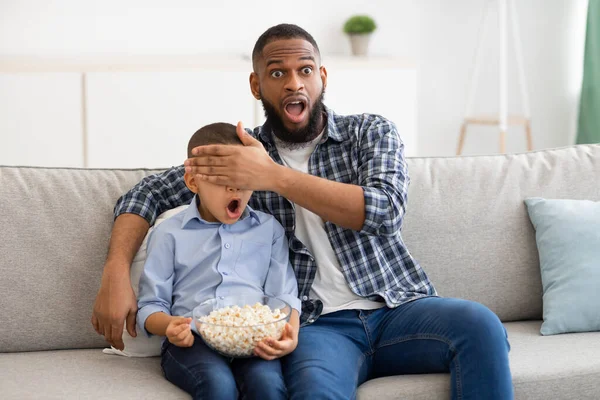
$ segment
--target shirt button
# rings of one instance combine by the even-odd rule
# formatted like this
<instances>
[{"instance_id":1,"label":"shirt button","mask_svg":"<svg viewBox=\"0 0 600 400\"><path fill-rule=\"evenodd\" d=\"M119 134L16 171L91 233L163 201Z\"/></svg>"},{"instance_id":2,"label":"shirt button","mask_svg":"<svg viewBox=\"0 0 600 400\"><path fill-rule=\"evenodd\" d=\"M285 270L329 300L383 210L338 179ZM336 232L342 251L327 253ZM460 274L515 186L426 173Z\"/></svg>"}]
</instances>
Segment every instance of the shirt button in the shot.
<instances>
[{"instance_id":1,"label":"shirt button","mask_svg":"<svg viewBox=\"0 0 600 400\"><path fill-rule=\"evenodd\" d=\"M229 243L227 243L223 246L227 249L229 249L231 247Z\"/></svg>"},{"instance_id":2,"label":"shirt button","mask_svg":"<svg viewBox=\"0 0 600 400\"><path fill-rule=\"evenodd\" d=\"M311 319L308 320L309 323L313 323L315 320L311 318Z\"/></svg>"},{"instance_id":3,"label":"shirt button","mask_svg":"<svg viewBox=\"0 0 600 400\"><path fill-rule=\"evenodd\" d=\"M308 300L308 296L303 296L302 299L304 301Z\"/></svg>"}]
</instances>

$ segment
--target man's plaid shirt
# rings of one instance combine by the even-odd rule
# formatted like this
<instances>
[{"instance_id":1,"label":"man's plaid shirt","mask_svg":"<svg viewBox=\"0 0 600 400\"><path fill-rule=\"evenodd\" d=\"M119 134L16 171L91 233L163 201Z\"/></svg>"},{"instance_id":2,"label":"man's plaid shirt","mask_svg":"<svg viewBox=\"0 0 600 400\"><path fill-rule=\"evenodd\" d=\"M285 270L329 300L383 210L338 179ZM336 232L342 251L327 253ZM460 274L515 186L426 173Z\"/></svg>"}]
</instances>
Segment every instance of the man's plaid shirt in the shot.
<instances>
[{"instance_id":1,"label":"man's plaid shirt","mask_svg":"<svg viewBox=\"0 0 600 400\"><path fill-rule=\"evenodd\" d=\"M362 186L364 193L366 218L361 232L347 229L325 221L325 228L344 275L352 291L358 295L377 301L384 300L390 308L421 297L436 295L435 289L425 273L408 251L401 237L400 230L405 212L409 179L403 152L403 145L394 124L379 116L370 114L342 116L327 109L327 126L322 139L309 159L309 173L329 180ZM316 261L307 249L295 236L295 215L294 204L274 192L255 191L249 203L251 207L274 215L283 226L289 239L290 259L297 276L300 297L303 301L301 320L303 324L315 322L322 310L322 301L308 298L317 268ZM115 217L123 213L132 213L142 216L152 225L157 217L165 211L191 202L194 194L187 189L183 178L184 168L180 166L145 178L131 190L119 199L115 207ZM272 139L271 128L266 124L254 129L253 136L257 138L276 162L283 164Z\"/></svg>"}]
</instances>

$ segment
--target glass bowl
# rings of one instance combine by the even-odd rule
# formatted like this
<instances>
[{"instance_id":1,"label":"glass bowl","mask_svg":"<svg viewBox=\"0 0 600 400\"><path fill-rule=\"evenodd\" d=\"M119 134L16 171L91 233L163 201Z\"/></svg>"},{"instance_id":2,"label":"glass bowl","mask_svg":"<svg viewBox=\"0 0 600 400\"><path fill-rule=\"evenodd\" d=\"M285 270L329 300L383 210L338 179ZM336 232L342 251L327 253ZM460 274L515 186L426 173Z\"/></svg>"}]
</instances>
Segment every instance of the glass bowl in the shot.
<instances>
[{"instance_id":1,"label":"glass bowl","mask_svg":"<svg viewBox=\"0 0 600 400\"><path fill-rule=\"evenodd\" d=\"M285 324L289 321L292 308L287 302L274 297L259 295L243 295L214 298L206 301L194 308L192 315L197 331L207 345L215 351L227 357L242 358L255 356L253 351L257 343L267 337L271 337L277 340L281 337Z\"/></svg>"}]
</instances>

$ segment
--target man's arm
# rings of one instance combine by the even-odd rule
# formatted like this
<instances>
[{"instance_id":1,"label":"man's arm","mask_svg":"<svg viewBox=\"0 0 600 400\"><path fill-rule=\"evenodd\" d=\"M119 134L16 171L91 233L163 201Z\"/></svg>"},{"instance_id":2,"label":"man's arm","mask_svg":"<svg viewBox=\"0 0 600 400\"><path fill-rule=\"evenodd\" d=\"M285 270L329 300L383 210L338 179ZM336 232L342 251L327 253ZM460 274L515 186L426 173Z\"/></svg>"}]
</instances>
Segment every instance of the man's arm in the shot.
<instances>
[{"instance_id":1,"label":"man's arm","mask_svg":"<svg viewBox=\"0 0 600 400\"><path fill-rule=\"evenodd\" d=\"M272 175L279 177L273 182L271 190L286 198L296 204L318 215L325 221L331 222L342 227L359 231L363 228L365 221L365 204L363 190L360 186L336 182L304 173L276 164L273 168L280 169Z\"/></svg>"},{"instance_id":2,"label":"man's arm","mask_svg":"<svg viewBox=\"0 0 600 400\"><path fill-rule=\"evenodd\" d=\"M135 336L135 316L137 309L135 297L130 280L130 266L149 228L161 213L189 202L194 195L187 188L183 179L183 166L169 169L163 173L149 176L145 178L119 199L115 207L115 222L111 235L108 256L106 261L100 289L97 295L92 314L92 323L96 331L100 334L114 347L122 350L124 346L122 339L123 324L127 321L127 330L131 336Z\"/></svg>"},{"instance_id":3,"label":"man's arm","mask_svg":"<svg viewBox=\"0 0 600 400\"><path fill-rule=\"evenodd\" d=\"M197 157L186 160L185 165L186 171L198 174L199 178L214 183L247 189L273 191L320 216L323 220L331 222L342 227L371 234L384 235L394 235L400 228L404 214L408 183L408 179L403 152L403 146L394 125L388 121L378 117L370 120L362 127L364 131L359 150L358 184L345 184L310 175L279 165L270 158L260 143L245 132L238 123L238 134L246 147L212 145L199 147L193 150Z\"/></svg>"},{"instance_id":4,"label":"man's arm","mask_svg":"<svg viewBox=\"0 0 600 400\"><path fill-rule=\"evenodd\" d=\"M123 350L125 345L122 340L123 324L126 319L127 330L131 336L136 336L135 319L137 308L137 302L130 282L130 268L132 261L142 242L149 228L148 222L143 218L134 214L121 214L115 221L110 240L108 254L102 278L101 286L98 292L93 309L92 322L95 329L99 334L104 335L106 340L115 348Z\"/></svg>"}]
</instances>

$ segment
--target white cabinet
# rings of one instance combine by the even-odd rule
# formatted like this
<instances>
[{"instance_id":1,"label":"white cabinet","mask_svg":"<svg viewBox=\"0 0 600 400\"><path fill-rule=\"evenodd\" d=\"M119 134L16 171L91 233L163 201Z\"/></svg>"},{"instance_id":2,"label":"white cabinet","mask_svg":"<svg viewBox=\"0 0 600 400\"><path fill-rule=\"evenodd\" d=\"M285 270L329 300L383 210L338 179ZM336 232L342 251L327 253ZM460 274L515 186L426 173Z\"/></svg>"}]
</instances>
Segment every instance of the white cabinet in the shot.
<instances>
[{"instance_id":1,"label":"white cabinet","mask_svg":"<svg viewBox=\"0 0 600 400\"><path fill-rule=\"evenodd\" d=\"M227 58L204 56L135 56L118 58L32 59L26 58L0 59L0 165L26 165L113 168L158 168L181 164L185 160L188 139L198 129L207 123L243 121L246 127L252 128L264 122L261 104L252 97L249 86L250 60L239 57ZM325 95L325 104L340 114L374 113L382 115L395 123L404 142L406 156L416 156L417 73L414 67L396 59L324 56L323 63L328 71L328 84Z\"/></svg>"},{"instance_id":2,"label":"white cabinet","mask_svg":"<svg viewBox=\"0 0 600 400\"><path fill-rule=\"evenodd\" d=\"M227 122L235 124L239 121L254 121L253 99L250 92L248 80L249 72L241 69L237 70L166 71L136 72L100 72L87 74L87 87L88 167L165 167L182 164L186 157L187 143L194 132L205 124L216 122Z\"/></svg>"},{"instance_id":3,"label":"white cabinet","mask_svg":"<svg viewBox=\"0 0 600 400\"><path fill-rule=\"evenodd\" d=\"M20 165L54 167L84 167L83 155L81 75L76 73L0 73L0 165Z\"/></svg>"}]
</instances>

